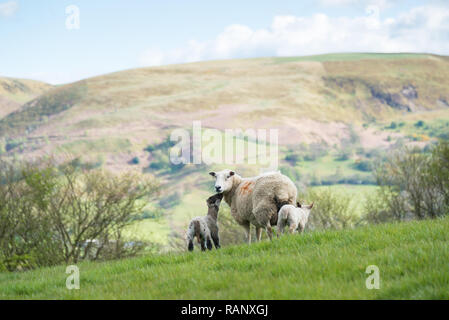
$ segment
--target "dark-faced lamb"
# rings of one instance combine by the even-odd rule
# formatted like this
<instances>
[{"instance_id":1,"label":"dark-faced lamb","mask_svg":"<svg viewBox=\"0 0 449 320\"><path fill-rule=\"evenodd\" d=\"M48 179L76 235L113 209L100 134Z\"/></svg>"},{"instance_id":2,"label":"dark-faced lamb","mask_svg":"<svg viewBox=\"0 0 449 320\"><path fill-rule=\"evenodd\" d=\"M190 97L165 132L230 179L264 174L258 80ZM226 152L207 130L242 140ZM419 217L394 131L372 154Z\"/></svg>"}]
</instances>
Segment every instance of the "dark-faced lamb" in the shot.
<instances>
[{"instance_id":1,"label":"dark-faced lamb","mask_svg":"<svg viewBox=\"0 0 449 320\"><path fill-rule=\"evenodd\" d=\"M219 230L217 220L220 203L223 197L223 194L215 194L207 199L208 212L206 216L196 217L191 220L187 232L188 250L191 251L194 249L193 239L196 237L201 246L201 250L205 251L207 247L210 251L212 248L212 241L214 244L216 249L220 248L219 237L218 232Z\"/></svg>"},{"instance_id":2,"label":"dark-faced lamb","mask_svg":"<svg viewBox=\"0 0 449 320\"><path fill-rule=\"evenodd\" d=\"M292 233L296 231L303 232L305 227L307 223L310 212L313 207L313 203L309 205L302 205L297 201L297 207L290 205L286 205L282 206L278 213L277 234L278 236L284 232L285 225L289 227L289 233Z\"/></svg>"}]
</instances>

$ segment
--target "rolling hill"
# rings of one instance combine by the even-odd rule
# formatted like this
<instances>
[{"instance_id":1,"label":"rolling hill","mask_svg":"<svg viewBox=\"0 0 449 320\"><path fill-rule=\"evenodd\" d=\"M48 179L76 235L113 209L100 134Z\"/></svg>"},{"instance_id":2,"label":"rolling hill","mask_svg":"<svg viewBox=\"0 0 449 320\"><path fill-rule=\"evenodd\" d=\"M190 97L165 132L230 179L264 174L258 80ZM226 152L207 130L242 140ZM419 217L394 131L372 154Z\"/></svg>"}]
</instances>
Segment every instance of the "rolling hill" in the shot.
<instances>
[{"instance_id":1,"label":"rolling hill","mask_svg":"<svg viewBox=\"0 0 449 320\"><path fill-rule=\"evenodd\" d=\"M333 145L348 137L350 123L359 132L363 131L361 143L369 147L384 146L386 136L375 132L375 128L360 128L363 123L403 118L436 110L449 110L449 58L444 56L403 54L339 54L292 58L268 58L206 62L127 70L89 79L55 88L27 103L0 121L0 135L10 138L24 137L23 154L61 149L78 152L107 154L107 166L124 166L132 155L145 157L140 151L148 144L163 140L174 127L190 128L193 120L201 120L204 127L225 128L280 128L280 144L292 144L322 142ZM29 139L33 147L27 145Z\"/></svg>"},{"instance_id":2,"label":"rolling hill","mask_svg":"<svg viewBox=\"0 0 449 320\"><path fill-rule=\"evenodd\" d=\"M229 246L218 251L175 254L159 254L103 263L80 263L80 290L66 290L66 266L47 268L21 273L0 273L0 299L448 299L449 273L447 266L449 253L447 249L449 218L435 220L419 221L364 227L352 230L316 232L290 236L250 245ZM368 275L365 270L371 265L379 267L380 289L368 290L365 285Z\"/></svg>"},{"instance_id":3,"label":"rolling hill","mask_svg":"<svg viewBox=\"0 0 449 320\"><path fill-rule=\"evenodd\" d=\"M48 84L42 82L31 80L8 78L0 77L0 119L5 116L12 112L17 110L25 103L35 98L51 88L52 86Z\"/></svg>"}]
</instances>

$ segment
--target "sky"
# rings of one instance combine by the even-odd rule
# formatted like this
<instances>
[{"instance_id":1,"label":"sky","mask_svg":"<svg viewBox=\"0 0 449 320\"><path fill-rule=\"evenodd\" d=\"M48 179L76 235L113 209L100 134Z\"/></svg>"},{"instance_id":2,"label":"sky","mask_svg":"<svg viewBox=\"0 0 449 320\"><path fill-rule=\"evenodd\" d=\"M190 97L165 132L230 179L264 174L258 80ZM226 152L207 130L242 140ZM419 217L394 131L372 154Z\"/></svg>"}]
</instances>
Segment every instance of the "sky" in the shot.
<instances>
[{"instance_id":1,"label":"sky","mask_svg":"<svg viewBox=\"0 0 449 320\"><path fill-rule=\"evenodd\" d=\"M449 55L449 0L412 1L396 0L322 0L309 1L287 0L176 0L89 0L38 0L0 0L0 76L34 79L54 84L68 83L93 76L133 68L210 60L275 56L297 56L341 52L421 52Z\"/></svg>"}]
</instances>

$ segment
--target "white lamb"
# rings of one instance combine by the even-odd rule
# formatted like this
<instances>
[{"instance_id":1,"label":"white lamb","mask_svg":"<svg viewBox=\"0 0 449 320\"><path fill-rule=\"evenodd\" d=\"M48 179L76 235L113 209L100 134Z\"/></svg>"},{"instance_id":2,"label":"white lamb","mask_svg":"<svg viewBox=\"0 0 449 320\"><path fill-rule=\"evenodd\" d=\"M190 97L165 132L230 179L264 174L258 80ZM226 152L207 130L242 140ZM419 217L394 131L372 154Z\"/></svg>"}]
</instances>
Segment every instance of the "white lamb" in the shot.
<instances>
[{"instance_id":1,"label":"white lamb","mask_svg":"<svg viewBox=\"0 0 449 320\"><path fill-rule=\"evenodd\" d=\"M313 203L309 205L302 205L297 202L297 207L290 205L286 205L282 206L278 213L277 232L278 238L281 233L285 233L284 232L285 225L289 227L289 233L292 233L296 231L303 232L305 227L307 223L310 212L313 207Z\"/></svg>"}]
</instances>

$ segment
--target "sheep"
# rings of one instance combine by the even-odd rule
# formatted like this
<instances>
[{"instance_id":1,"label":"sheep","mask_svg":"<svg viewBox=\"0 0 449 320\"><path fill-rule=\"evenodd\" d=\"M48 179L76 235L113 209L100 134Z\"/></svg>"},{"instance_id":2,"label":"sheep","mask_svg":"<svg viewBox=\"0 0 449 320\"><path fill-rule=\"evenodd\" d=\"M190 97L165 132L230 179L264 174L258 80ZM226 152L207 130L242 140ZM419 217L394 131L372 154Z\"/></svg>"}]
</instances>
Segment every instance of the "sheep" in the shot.
<instances>
[{"instance_id":1,"label":"sheep","mask_svg":"<svg viewBox=\"0 0 449 320\"><path fill-rule=\"evenodd\" d=\"M187 233L188 247L188 251L193 251L194 247L193 243L193 239L196 237L201 246L201 250L205 251L207 247L210 251L212 248L212 240L216 249L220 249L220 243L218 234L219 230L217 222L218 214L220 203L223 197L223 194L215 194L207 199L208 211L207 216L195 217L190 221Z\"/></svg>"},{"instance_id":2,"label":"sheep","mask_svg":"<svg viewBox=\"0 0 449 320\"><path fill-rule=\"evenodd\" d=\"M272 239L272 226L276 225L277 221L277 214L281 206L285 204L296 204L297 189L291 180L287 177L278 172L273 172L250 178L243 178L231 170L228 169L217 172L208 173L215 178L215 190L219 193L223 193L225 201L231 208L231 214L238 223L245 228L248 243L251 243L251 224L256 227L256 240L260 242L262 229L265 229L270 240Z\"/></svg>"},{"instance_id":3,"label":"sheep","mask_svg":"<svg viewBox=\"0 0 449 320\"><path fill-rule=\"evenodd\" d=\"M278 214L277 233L278 238L280 234L284 233L285 226L289 226L289 233L292 233L298 230L300 233L303 232L305 227L307 223L310 212L314 205L314 203L307 205L302 205L297 201L297 207L290 205L286 205L282 206Z\"/></svg>"}]
</instances>

